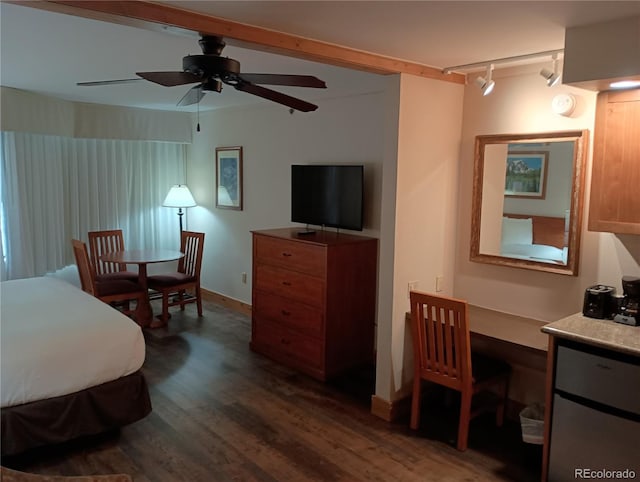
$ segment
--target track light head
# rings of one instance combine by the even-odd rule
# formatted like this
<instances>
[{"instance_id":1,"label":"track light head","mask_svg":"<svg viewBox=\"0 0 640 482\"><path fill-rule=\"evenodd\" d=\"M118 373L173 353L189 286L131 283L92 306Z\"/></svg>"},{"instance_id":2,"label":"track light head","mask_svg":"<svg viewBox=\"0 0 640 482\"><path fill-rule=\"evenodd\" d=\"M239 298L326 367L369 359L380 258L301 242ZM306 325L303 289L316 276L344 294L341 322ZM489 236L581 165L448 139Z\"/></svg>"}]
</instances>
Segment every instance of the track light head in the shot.
<instances>
[{"instance_id":1,"label":"track light head","mask_svg":"<svg viewBox=\"0 0 640 482\"><path fill-rule=\"evenodd\" d=\"M479 86L482 92L483 96L489 95L491 93L495 86L495 82L492 80L488 80L481 76L480 76L475 79L475 83Z\"/></svg>"},{"instance_id":2,"label":"track light head","mask_svg":"<svg viewBox=\"0 0 640 482\"><path fill-rule=\"evenodd\" d=\"M560 76L558 73L545 68L544 68L540 70L540 74L546 81L548 86L551 87L555 85L559 82L560 78Z\"/></svg>"},{"instance_id":3,"label":"track light head","mask_svg":"<svg viewBox=\"0 0 640 482\"><path fill-rule=\"evenodd\" d=\"M552 87L558 83L560 79L560 75L558 72L558 56L556 52L552 56L553 71L543 67L540 71L540 75L546 80L548 87Z\"/></svg>"},{"instance_id":4,"label":"track light head","mask_svg":"<svg viewBox=\"0 0 640 482\"><path fill-rule=\"evenodd\" d=\"M489 95L493 90L495 86L495 82L490 78L492 77L493 65L488 65L487 70L486 77L479 76L475 80L476 85L480 87L483 96Z\"/></svg>"}]
</instances>

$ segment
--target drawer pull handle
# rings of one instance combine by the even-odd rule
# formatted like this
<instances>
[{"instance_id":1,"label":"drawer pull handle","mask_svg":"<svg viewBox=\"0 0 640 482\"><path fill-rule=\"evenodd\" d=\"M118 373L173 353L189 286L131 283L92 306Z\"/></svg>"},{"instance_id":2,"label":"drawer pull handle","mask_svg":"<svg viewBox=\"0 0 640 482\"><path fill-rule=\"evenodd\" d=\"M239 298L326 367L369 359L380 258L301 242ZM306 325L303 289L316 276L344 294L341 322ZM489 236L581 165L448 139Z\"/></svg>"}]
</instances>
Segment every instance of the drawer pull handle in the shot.
<instances>
[{"instance_id":1,"label":"drawer pull handle","mask_svg":"<svg viewBox=\"0 0 640 482\"><path fill-rule=\"evenodd\" d=\"M282 315L286 316L290 316L291 314L291 312L283 309L284 310L281 310Z\"/></svg>"},{"instance_id":2,"label":"drawer pull handle","mask_svg":"<svg viewBox=\"0 0 640 482\"><path fill-rule=\"evenodd\" d=\"M286 257L290 257L293 255L290 253L284 252L283 251L282 256Z\"/></svg>"},{"instance_id":3,"label":"drawer pull handle","mask_svg":"<svg viewBox=\"0 0 640 482\"><path fill-rule=\"evenodd\" d=\"M605 370L609 370L613 369L611 367L600 363L596 363L596 366L601 369Z\"/></svg>"},{"instance_id":4,"label":"drawer pull handle","mask_svg":"<svg viewBox=\"0 0 640 482\"><path fill-rule=\"evenodd\" d=\"M286 286L291 286L291 282L285 281L283 281L282 284Z\"/></svg>"}]
</instances>

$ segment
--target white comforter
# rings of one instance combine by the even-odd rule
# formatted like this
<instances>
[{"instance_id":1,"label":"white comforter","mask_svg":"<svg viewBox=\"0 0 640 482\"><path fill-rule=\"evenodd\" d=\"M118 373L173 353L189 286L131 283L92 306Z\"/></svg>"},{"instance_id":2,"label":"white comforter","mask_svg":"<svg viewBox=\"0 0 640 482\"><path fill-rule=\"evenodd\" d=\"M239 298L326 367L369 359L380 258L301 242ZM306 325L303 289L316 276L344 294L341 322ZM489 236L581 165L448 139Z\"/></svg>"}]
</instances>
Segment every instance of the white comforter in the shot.
<instances>
[{"instance_id":1,"label":"white comforter","mask_svg":"<svg viewBox=\"0 0 640 482\"><path fill-rule=\"evenodd\" d=\"M501 256L524 259L529 259L535 261L567 264L567 248L561 249L553 246L533 244L514 244L502 244L501 249Z\"/></svg>"},{"instance_id":2,"label":"white comforter","mask_svg":"<svg viewBox=\"0 0 640 482\"><path fill-rule=\"evenodd\" d=\"M1 282L0 287L0 322L1 356L0 373L1 379L0 406L5 407L71 393L131 374L142 366L145 356L145 346L141 328L131 320L106 304L66 282L50 277L44 277Z\"/></svg>"}]
</instances>

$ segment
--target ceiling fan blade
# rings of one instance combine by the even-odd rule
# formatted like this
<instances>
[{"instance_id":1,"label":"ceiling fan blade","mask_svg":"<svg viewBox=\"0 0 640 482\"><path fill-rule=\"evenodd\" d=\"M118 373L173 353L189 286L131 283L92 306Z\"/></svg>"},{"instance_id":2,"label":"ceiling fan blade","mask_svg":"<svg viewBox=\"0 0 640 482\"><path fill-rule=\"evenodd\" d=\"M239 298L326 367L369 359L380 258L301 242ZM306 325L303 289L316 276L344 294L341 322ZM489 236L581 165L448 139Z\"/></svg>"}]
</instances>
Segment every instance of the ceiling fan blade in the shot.
<instances>
[{"instance_id":1,"label":"ceiling fan blade","mask_svg":"<svg viewBox=\"0 0 640 482\"><path fill-rule=\"evenodd\" d=\"M279 92L256 85L246 82L233 86L238 90L250 93L257 96L279 103L300 111L305 112L313 111L317 109L316 105L307 102Z\"/></svg>"},{"instance_id":2,"label":"ceiling fan blade","mask_svg":"<svg viewBox=\"0 0 640 482\"><path fill-rule=\"evenodd\" d=\"M146 80L168 87L199 82L203 81L203 77L187 72L182 72L175 71L171 72L136 72L136 74Z\"/></svg>"},{"instance_id":3,"label":"ceiling fan blade","mask_svg":"<svg viewBox=\"0 0 640 482\"><path fill-rule=\"evenodd\" d=\"M314 76L304 75L272 74L243 73L238 76L244 81L256 84L281 85L286 86L321 88L326 88L325 82Z\"/></svg>"},{"instance_id":4,"label":"ceiling fan blade","mask_svg":"<svg viewBox=\"0 0 640 482\"><path fill-rule=\"evenodd\" d=\"M131 79L121 79L115 80L97 81L83 82L79 82L75 85L82 86L94 86L107 85L122 84L139 82L145 79L139 78L133 78Z\"/></svg>"},{"instance_id":5,"label":"ceiling fan blade","mask_svg":"<svg viewBox=\"0 0 640 482\"><path fill-rule=\"evenodd\" d=\"M180 100L177 104L177 106L186 106L199 103L202 98L204 97L205 93L202 88L202 85L198 85L191 88Z\"/></svg>"}]
</instances>

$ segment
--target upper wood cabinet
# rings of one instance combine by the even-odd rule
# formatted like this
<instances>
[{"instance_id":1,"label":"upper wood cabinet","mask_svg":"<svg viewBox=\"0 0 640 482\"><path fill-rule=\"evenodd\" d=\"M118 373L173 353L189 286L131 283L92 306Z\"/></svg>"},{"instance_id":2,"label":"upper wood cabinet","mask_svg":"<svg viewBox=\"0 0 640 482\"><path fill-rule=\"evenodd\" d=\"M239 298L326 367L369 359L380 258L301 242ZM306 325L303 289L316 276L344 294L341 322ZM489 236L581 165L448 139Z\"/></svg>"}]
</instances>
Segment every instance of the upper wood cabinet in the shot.
<instances>
[{"instance_id":1,"label":"upper wood cabinet","mask_svg":"<svg viewBox=\"0 0 640 482\"><path fill-rule=\"evenodd\" d=\"M632 234L640 234L640 89L624 91L611 91L601 92L597 98L589 215L588 230Z\"/></svg>"}]
</instances>

